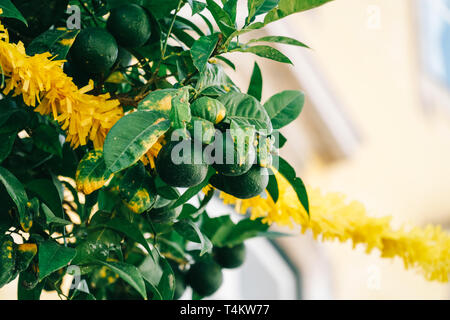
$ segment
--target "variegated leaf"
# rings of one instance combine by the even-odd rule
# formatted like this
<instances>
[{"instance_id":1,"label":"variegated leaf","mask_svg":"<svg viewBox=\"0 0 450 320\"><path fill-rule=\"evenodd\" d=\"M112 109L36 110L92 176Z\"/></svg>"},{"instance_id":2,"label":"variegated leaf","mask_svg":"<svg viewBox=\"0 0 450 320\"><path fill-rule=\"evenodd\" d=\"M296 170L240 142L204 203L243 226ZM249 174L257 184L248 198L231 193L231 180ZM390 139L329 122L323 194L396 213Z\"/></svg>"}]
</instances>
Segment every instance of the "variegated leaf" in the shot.
<instances>
[{"instance_id":1,"label":"variegated leaf","mask_svg":"<svg viewBox=\"0 0 450 320\"><path fill-rule=\"evenodd\" d=\"M80 162L76 174L76 182L78 190L86 194L89 194L103 187L106 183L111 177L112 173L107 169L104 157L103 156L103 152L99 150L92 150L86 154Z\"/></svg>"}]
</instances>

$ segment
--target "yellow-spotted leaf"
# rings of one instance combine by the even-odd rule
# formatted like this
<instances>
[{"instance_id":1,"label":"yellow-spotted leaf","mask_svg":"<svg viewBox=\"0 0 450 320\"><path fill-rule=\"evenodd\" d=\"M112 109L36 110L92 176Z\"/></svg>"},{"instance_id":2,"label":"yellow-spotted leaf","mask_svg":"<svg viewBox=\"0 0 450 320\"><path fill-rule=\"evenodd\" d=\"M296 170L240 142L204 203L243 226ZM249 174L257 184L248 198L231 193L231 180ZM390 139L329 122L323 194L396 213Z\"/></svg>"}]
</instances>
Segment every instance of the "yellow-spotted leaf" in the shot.
<instances>
[{"instance_id":1,"label":"yellow-spotted leaf","mask_svg":"<svg viewBox=\"0 0 450 320\"><path fill-rule=\"evenodd\" d=\"M76 182L78 190L86 194L89 194L103 187L106 183L111 177L112 173L107 169L104 157L103 156L103 152L99 150L92 150L86 154L80 162L76 174Z\"/></svg>"},{"instance_id":2,"label":"yellow-spotted leaf","mask_svg":"<svg viewBox=\"0 0 450 320\"><path fill-rule=\"evenodd\" d=\"M17 256L16 267L20 273L25 270L26 270L37 253L37 245L34 243L25 243L23 244L19 244L17 248Z\"/></svg>"},{"instance_id":3,"label":"yellow-spotted leaf","mask_svg":"<svg viewBox=\"0 0 450 320\"><path fill-rule=\"evenodd\" d=\"M156 111L138 111L127 115L120 119L111 129L106 138L104 146L104 156L107 168L112 172L117 172L129 167L138 161L158 140L170 127L170 122L167 117L163 113Z\"/></svg>"},{"instance_id":4,"label":"yellow-spotted leaf","mask_svg":"<svg viewBox=\"0 0 450 320\"><path fill-rule=\"evenodd\" d=\"M57 29L48 30L33 40L27 48L27 54L32 55L49 52L59 60L65 59L77 36L80 31L76 29L57 28Z\"/></svg>"},{"instance_id":5,"label":"yellow-spotted leaf","mask_svg":"<svg viewBox=\"0 0 450 320\"><path fill-rule=\"evenodd\" d=\"M209 121L215 124L219 123L225 118L226 114L226 109L224 105L219 101L215 99L207 97L202 97L193 102L191 106L191 111L192 115Z\"/></svg>"},{"instance_id":6,"label":"yellow-spotted leaf","mask_svg":"<svg viewBox=\"0 0 450 320\"><path fill-rule=\"evenodd\" d=\"M141 162L119 174L112 182L114 186L118 186L119 193L123 201L128 208L135 213L139 214L151 208L155 204L157 193L152 178L145 168Z\"/></svg>"},{"instance_id":7,"label":"yellow-spotted leaf","mask_svg":"<svg viewBox=\"0 0 450 320\"><path fill-rule=\"evenodd\" d=\"M11 236L6 236L1 238L0 239L0 288L8 283L13 280L16 274L15 272L16 250L16 245L13 240Z\"/></svg>"},{"instance_id":8,"label":"yellow-spotted leaf","mask_svg":"<svg viewBox=\"0 0 450 320\"><path fill-rule=\"evenodd\" d=\"M32 216L30 208L31 204L28 200L27 194L22 184L11 172L4 168L0 166L0 181L4 186L9 195L15 204L17 208L19 215L19 220L23 230L27 233L32 226Z\"/></svg>"},{"instance_id":9,"label":"yellow-spotted leaf","mask_svg":"<svg viewBox=\"0 0 450 320\"><path fill-rule=\"evenodd\" d=\"M202 118L193 116L190 123L187 126L187 128L190 133L192 138L196 141L198 141L204 144L209 144L213 142L215 138L215 132L216 130L213 123L209 121Z\"/></svg>"},{"instance_id":10,"label":"yellow-spotted leaf","mask_svg":"<svg viewBox=\"0 0 450 320\"><path fill-rule=\"evenodd\" d=\"M164 114L168 117L170 113L172 106L172 100L179 91L175 89L163 89L161 90L154 91L149 94L142 100L138 106L138 111L158 111Z\"/></svg>"}]
</instances>

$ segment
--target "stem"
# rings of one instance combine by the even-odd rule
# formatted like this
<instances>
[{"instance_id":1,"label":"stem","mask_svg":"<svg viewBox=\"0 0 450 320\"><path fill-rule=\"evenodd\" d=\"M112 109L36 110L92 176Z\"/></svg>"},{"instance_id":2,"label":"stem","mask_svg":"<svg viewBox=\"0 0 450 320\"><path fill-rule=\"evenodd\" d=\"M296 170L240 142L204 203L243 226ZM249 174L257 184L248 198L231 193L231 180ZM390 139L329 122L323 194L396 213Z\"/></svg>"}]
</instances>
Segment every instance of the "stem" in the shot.
<instances>
[{"instance_id":1,"label":"stem","mask_svg":"<svg viewBox=\"0 0 450 320\"><path fill-rule=\"evenodd\" d=\"M176 21L177 15L181 8L183 3L183 0L179 0L177 8L174 14L167 34L162 48L161 51L161 59L159 60L157 65L150 80L148 82L144 87L140 93L141 95L150 88L151 84L154 83L158 75L158 74L162 61L166 60L165 54L167 49L168 41L172 32L175 21Z\"/></svg>"},{"instance_id":2,"label":"stem","mask_svg":"<svg viewBox=\"0 0 450 320\"><path fill-rule=\"evenodd\" d=\"M166 59L164 58L168 43L168 41L172 32L173 27L176 20L177 15L181 8L183 2L184 1L180 0L179 1L177 8L175 12L169 29L161 52L162 53L161 58L162 60Z\"/></svg>"}]
</instances>

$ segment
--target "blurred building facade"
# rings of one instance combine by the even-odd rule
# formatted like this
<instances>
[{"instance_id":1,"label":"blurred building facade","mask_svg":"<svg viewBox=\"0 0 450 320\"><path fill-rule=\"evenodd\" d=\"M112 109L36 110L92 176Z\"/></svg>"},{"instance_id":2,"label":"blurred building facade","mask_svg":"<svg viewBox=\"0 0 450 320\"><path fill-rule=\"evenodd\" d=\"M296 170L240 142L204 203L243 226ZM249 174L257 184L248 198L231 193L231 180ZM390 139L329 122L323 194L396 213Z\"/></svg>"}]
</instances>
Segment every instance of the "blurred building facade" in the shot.
<instances>
[{"instance_id":1,"label":"blurred building facade","mask_svg":"<svg viewBox=\"0 0 450 320\"><path fill-rule=\"evenodd\" d=\"M406 223L421 225L436 223L449 226L450 216L450 118L447 100L426 88L424 69L420 35L420 3L412 0L338 0L311 11L295 15L267 27L266 34L283 31L282 35L294 37L306 43L313 49L279 47L291 57L295 66L283 65L258 59L264 76L264 100L280 90L303 88L308 101L303 114L298 121L285 130L288 142L284 155L294 163L308 185L327 191L342 191L351 199L361 200L374 215L393 215L395 225ZM404 271L401 261L380 259L377 253L365 256L363 247L352 250L350 244L329 243L318 246L325 254L331 281L332 298L341 299L410 299L422 298L449 299L449 285L428 282L413 271ZM300 236L295 239L282 239L284 246L303 266L309 255L295 252L302 249L308 237ZM253 63L247 55L237 58L239 74L234 78L241 86L246 87ZM323 84L315 87L308 83L310 72L306 62ZM325 121L319 116L322 111L329 115L332 121ZM333 97L331 102L323 96Z\"/></svg>"}]
</instances>

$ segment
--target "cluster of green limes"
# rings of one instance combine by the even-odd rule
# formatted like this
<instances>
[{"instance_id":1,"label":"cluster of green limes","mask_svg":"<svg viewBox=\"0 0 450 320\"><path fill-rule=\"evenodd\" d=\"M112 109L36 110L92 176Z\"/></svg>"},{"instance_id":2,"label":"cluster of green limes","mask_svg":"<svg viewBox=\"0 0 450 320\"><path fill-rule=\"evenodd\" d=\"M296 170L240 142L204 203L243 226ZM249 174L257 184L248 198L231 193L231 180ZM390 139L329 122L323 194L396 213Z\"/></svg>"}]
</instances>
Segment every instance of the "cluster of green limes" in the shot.
<instances>
[{"instance_id":1,"label":"cluster of green limes","mask_svg":"<svg viewBox=\"0 0 450 320\"><path fill-rule=\"evenodd\" d=\"M82 29L72 47L70 51L69 58L73 70L81 70L87 74L91 75L107 73L116 63L123 66L129 62L131 56L125 49L142 47L150 38L151 34L151 24L150 17L146 10L140 6L135 4L126 4L111 10L107 23L106 29L98 27L91 27Z\"/></svg>"},{"instance_id":2,"label":"cluster of green limes","mask_svg":"<svg viewBox=\"0 0 450 320\"><path fill-rule=\"evenodd\" d=\"M185 139L181 141L169 141L161 150L156 160L156 170L161 179L169 185L175 187L190 187L198 185L206 178L210 164L216 172L209 181L214 187L238 198L245 199L254 197L262 193L268 185L268 175L267 168L260 166L256 160L257 156L254 144L238 147L229 130L229 125L226 120L226 107L217 100L207 97L203 97L191 104L192 121L188 128L191 133L191 139ZM210 132L202 130L203 134L194 133L192 128L201 127L194 122L202 124L204 120L214 123L212 138ZM199 105L198 101L203 101Z\"/></svg>"},{"instance_id":3,"label":"cluster of green limes","mask_svg":"<svg viewBox=\"0 0 450 320\"><path fill-rule=\"evenodd\" d=\"M222 268L230 269L239 267L245 262L246 250L245 245L242 243L237 245L229 247L215 247L212 254L209 256L202 258L190 267L190 269L186 272L181 271L176 264L173 268L176 281L175 282L175 290L174 299L178 299L182 296L188 285L199 295L203 297L209 296L216 292L221 287L223 280Z\"/></svg>"}]
</instances>

